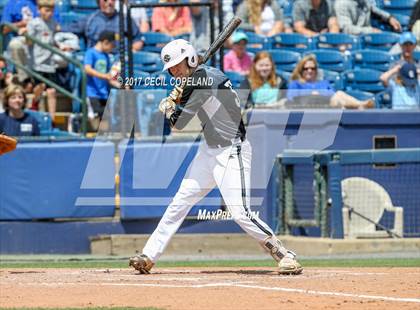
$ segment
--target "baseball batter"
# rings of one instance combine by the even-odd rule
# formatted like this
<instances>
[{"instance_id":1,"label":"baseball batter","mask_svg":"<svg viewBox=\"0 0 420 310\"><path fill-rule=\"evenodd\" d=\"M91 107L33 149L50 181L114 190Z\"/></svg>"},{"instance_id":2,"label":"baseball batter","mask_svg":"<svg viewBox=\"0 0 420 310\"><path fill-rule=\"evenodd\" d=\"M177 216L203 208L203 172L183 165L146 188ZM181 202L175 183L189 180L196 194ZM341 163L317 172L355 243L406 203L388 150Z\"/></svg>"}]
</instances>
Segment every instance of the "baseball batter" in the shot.
<instances>
[{"instance_id":1,"label":"baseball batter","mask_svg":"<svg viewBox=\"0 0 420 310\"><path fill-rule=\"evenodd\" d=\"M232 88L230 80L219 69L199 64L199 58L195 50L188 41L178 39L167 44L161 51L161 58L164 64L164 68L174 77L187 82L175 88L168 98L163 99L159 107L169 121L170 125L179 130L183 129L196 114L202 124L205 141L201 142L196 155L189 167L177 193L171 202L155 230L148 240L141 254L131 257L128 264L144 274L149 273L153 266L160 257L192 207L204 197L217 185L232 217L243 230L259 242L264 249L268 251L278 264L280 274L298 274L302 273L302 267L297 261L294 253L286 249L276 237L270 227L260 219L251 215L250 207L250 185L251 145L246 139L246 130L242 120L241 111L237 94ZM200 81L212 81L204 86Z\"/></svg>"}]
</instances>

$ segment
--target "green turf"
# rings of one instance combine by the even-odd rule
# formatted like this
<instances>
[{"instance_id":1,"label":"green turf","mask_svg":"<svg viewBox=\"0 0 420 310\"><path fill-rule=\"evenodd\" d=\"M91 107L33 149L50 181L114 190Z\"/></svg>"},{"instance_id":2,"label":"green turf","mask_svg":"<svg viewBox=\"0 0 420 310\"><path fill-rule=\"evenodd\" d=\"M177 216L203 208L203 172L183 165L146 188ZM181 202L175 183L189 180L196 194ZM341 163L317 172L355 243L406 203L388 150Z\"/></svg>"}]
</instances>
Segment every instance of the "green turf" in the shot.
<instances>
[{"instance_id":1,"label":"green turf","mask_svg":"<svg viewBox=\"0 0 420 310\"><path fill-rule=\"evenodd\" d=\"M386 258L376 259L327 259L301 260L303 267L420 267L420 258L406 258L402 259L394 258ZM0 262L0 268L128 268L128 264L126 260L122 261L72 261L64 260L62 261L26 261L22 262L14 261ZM158 263L156 267L245 267L271 267L275 266L272 260L220 260L216 261L183 261L169 262L163 261Z\"/></svg>"}]
</instances>

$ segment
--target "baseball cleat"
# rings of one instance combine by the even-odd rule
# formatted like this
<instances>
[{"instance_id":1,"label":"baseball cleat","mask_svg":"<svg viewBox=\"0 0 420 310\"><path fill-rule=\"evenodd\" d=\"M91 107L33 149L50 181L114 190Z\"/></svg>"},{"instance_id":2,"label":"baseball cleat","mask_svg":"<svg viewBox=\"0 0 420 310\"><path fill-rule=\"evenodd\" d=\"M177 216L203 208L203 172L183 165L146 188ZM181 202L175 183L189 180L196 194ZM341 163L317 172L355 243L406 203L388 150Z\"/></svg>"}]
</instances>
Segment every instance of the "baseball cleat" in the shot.
<instances>
[{"instance_id":1,"label":"baseball cleat","mask_svg":"<svg viewBox=\"0 0 420 310\"><path fill-rule=\"evenodd\" d=\"M140 254L142 255L136 255L132 257L130 257L129 262L129 266L131 266L136 270L137 270L142 274L150 274L150 271L154 265L154 264L146 255Z\"/></svg>"},{"instance_id":2,"label":"baseball cleat","mask_svg":"<svg viewBox=\"0 0 420 310\"><path fill-rule=\"evenodd\" d=\"M284 275L297 275L302 273L303 269L299 262L294 258L288 257L284 257L278 264L279 270L279 274Z\"/></svg>"}]
</instances>

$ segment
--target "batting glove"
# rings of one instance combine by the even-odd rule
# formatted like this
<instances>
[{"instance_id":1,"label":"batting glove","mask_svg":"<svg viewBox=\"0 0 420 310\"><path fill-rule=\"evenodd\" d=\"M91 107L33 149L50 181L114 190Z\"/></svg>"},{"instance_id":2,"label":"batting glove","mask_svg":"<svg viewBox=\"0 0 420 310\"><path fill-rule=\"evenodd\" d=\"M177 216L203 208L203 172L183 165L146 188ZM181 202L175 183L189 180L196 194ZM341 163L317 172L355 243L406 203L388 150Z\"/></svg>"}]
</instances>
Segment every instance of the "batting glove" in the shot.
<instances>
[{"instance_id":1,"label":"batting glove","mask_svg":"<svg viewBox=\"0 0 420 310\"><path fill-rule=\"evenodd\" d=\"M175 110L175 107L176 105L172 99L168 97L169 98L166 98L162 99L159 105L159 108L160 112L164 114L167 119L169 119L172 114Z\"/></svg>"}]
</instances>

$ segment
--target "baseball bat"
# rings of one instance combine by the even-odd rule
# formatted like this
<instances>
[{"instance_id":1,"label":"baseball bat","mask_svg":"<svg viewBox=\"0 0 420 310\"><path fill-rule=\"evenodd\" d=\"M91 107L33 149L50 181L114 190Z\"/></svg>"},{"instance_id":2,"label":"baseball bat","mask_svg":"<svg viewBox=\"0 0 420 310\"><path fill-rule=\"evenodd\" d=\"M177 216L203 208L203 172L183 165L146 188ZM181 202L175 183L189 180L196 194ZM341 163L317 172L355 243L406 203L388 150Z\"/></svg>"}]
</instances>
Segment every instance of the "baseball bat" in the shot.
<instances>
[{"instance_id":1,"label":"baseball bat","mask_svg":"<svg viewBox=\"0 0 420 310\"><path fill-rule=\"evenodd\" d=\"M202 57L200 63L206 63L210 58L214 56L214 55L224 43L232 34L235 31L242 21L240 18L235 16L229 22L211 45Z\"/></svg>"}]
</instances>

